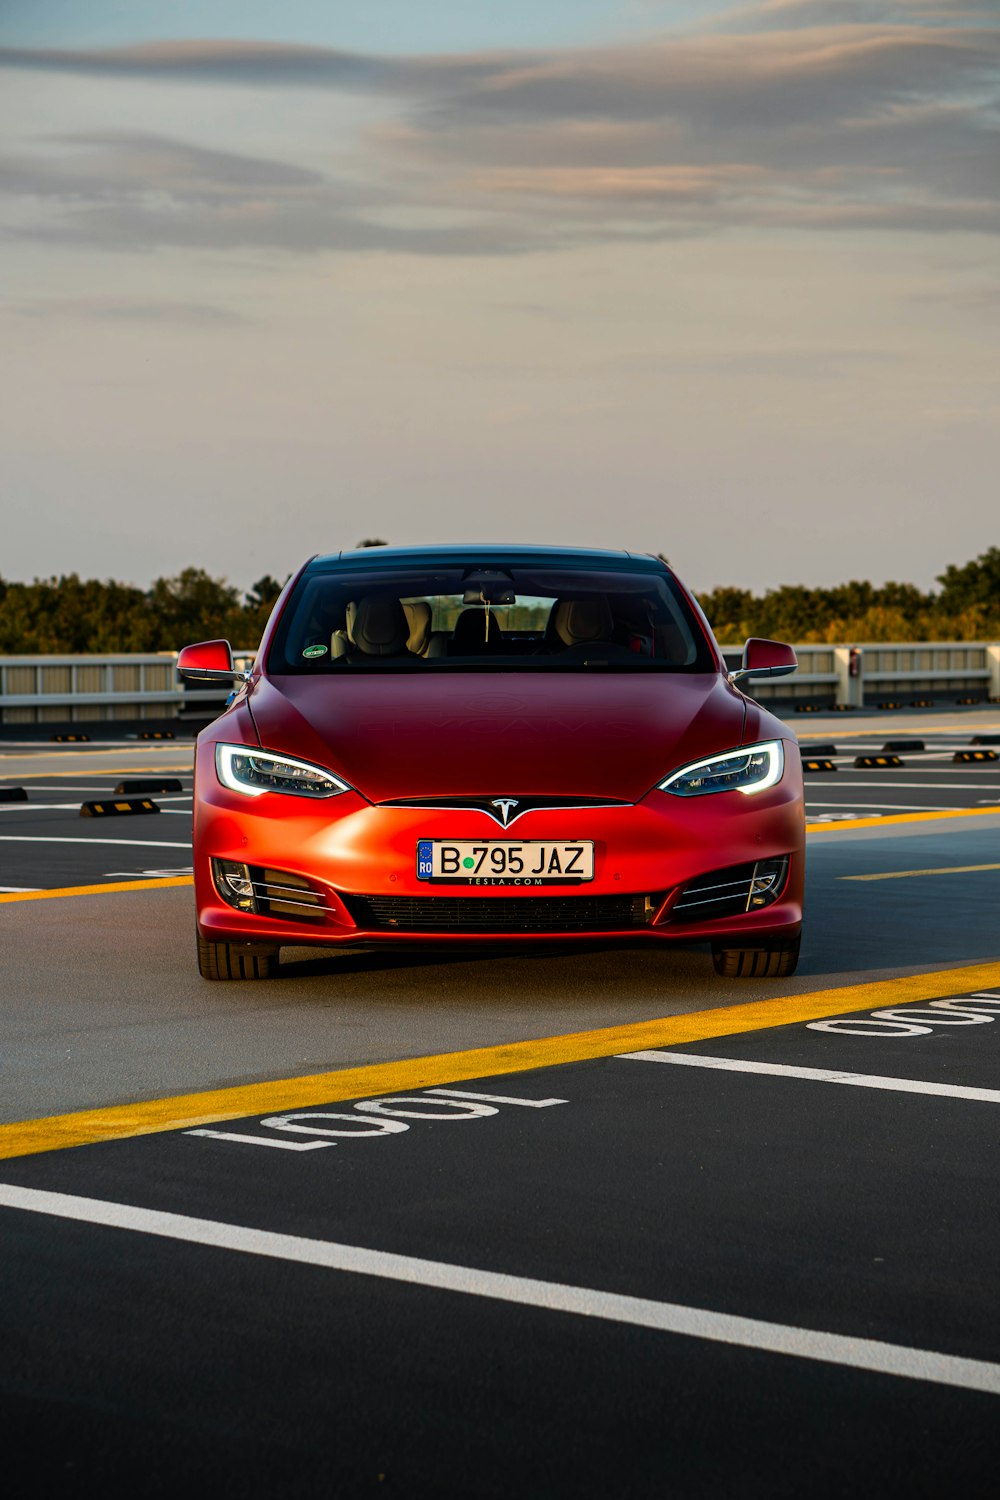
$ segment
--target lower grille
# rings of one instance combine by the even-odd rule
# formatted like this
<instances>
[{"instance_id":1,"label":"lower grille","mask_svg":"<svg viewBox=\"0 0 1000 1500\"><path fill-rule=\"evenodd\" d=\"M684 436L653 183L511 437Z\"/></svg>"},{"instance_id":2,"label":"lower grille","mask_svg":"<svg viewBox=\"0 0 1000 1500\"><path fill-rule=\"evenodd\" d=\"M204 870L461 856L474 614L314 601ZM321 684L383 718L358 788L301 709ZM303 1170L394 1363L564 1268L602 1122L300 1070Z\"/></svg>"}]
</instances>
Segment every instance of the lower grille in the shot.
<instances>
[{"instance_id":1,"label":"lower grille","mask_svg":"<svg viewBox=\"0 0 1000 1500\"><path fill-rule=\"evenodd\" d=\"M516 897L496 898L361 896L341 896L358 926L370 930L466 933L561 933L627 930L646 926L660 903L661 897L629 896Z\"/></svg>"},{"instance_id":2,"label":"lower grille","mask_svg":"<svg viewBox=\"0 0 1000 1500\"><path fill-rule=\"evenodd\" d=\"M718 870L685 885L669 913L669 918L682 918L686 921L710 920L751 911L770 904L779 896L786 882L789 859L780 858Z\"/></svg>"}]
</instances>

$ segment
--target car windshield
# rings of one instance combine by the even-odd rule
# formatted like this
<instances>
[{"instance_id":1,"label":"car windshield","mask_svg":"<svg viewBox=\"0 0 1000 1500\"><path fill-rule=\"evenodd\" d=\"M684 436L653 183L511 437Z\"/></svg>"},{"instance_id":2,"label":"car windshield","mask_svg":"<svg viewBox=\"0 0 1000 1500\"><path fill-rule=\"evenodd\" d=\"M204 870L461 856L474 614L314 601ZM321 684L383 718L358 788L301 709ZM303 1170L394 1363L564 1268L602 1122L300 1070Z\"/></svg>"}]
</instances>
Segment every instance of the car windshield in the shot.
<instances>
[{"instance_id":1,"label":"car windshield","mask_svg":"<svg viewBox=\"0 0 1000 1500\"><path fill-rule=\"evenodd\" d=\"M706 637L681 589L666 571L520 565L478 566L471 560L468 566L326 566L306 570L286 605L269 653L268 668L272 674L349 674L371 672L509 671L706 672L715 668Z\"/></svg>"}]
</instances>

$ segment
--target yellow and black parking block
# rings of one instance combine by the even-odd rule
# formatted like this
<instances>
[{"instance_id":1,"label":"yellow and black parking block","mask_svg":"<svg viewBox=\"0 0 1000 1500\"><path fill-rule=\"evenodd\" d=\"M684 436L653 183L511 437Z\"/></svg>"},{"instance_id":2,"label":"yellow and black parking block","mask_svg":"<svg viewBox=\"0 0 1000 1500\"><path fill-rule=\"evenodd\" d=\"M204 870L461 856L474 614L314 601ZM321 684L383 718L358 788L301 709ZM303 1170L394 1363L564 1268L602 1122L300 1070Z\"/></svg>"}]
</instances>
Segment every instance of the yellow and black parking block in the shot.
<instances>
[{"instance_id":1,"label":"yellow and black parking block","mask_svg":"<svg viewBox=\"0 0 1000 1500\"><path fill-rule=\"evenodd\" d=\"M880 754L876 755L860 755L855 758L854 764L855 768L864 769L889 769L902 767L905 762L896 754Z\"/></svg>"},{"instance_id":2,"label":"yellow and black parking block","mask_svg":"<svg viewBox=\"0 0 1000 1500\"><path fill-rule=\"evenodd\" d=\"M876 706L880 710L886 711L895 710L900 710L903 706L901 702L894 700L880 701Z\"/></svg>"},{"instance_id":3,"label":"yellow and black parking block","mask_svg":"<svg viewBox=\"0 0 1000 1500\"><path fill-rule=\"evenodd\" d=\"M118 781L114 789L115 796L165 794L170 793L182 793L184 789L180 780L176 778L135 778Z\"/></svg>"},{"instance_id":4,"label":"yellow and black parking block","mask_svg":"<svg viewBox=\"0 0 1000 1500\"><path fill-rule=\"evenodd\" d=\"M58 734L51 736L51 742L60 743L69 743L90 742L90 735L83 733L71 733L69 734Z\"/></svg>"},{"instance_id":5,"label":"yellow and black parking block","mask_svg":"<svg viewBox=\"0 0 1000 1500\"><path fill-rule=\"evenodd\" d=\"M828 758L811 758L802 760L802 769L804 773L810 773L833 772L837 770L834 761Z\"/></svg>"},{"instance_id":6,"label":"yellow and black parking block","mask_svg":"<svg viewBox=\"0 0 1000 1500\"><path fill-rule=\"evenodd\" d=\"M161 810L156 803L147 798L114 798L101 801L89 801L82 803L79 815L89 817L121 816L132 815L158 814Z\"/></svg>"},{"instance_id":7,"label":"yellow and black parking block","mask_svg":"<svg viewBox=\"0 0 1000 1500\"><path fill-rule=\"evenodd\" d=\"M814 713L823 711L821 705L810 703L804 703L795 705L795 711L798 713Z\"/></svg>"},{"instance_id":8,"label":"yellow and black parking block","mask_svg":"<svg viewBox=\"0 0 1000 1500\"><path fill-rule=\"evenodd\" d=\"M920 698L910 701L909 707L923 709L935 707L934 700L927 698Z\"/></svg>"},{"instance_id":9,"label":"yellow and black parking block","mask_svg":"<svg viewBox=\"0 0 1000 1500\"><path fill-rule=\"evenodd\" d=\"M0 803L25 802L29 800L26 789L22 787L0 787Z\"/></svg>"},{"instance_id":10,"label":"yellow and black parking block","mask_svg":"<svg viewBox=\"0 0 1000 1500\"><path fill-rule=\"evenodd\" d=\"M967 695L954 699L956 705L963 706L974 706L982 703L983 699L980 695Z\"/></svg>"},{"instance_id":11,"label":"yellow and black parking block","mask_svg":"<svg viewBox=\"0 0 1000 1500\"><path fill-rule=\"evenodd\" d=\"M966 764L976 764L999 761L1000 757L996 750L986 749L958 750L953 756L953 763Z\"/></svg>"},{"instance_id":12,"label":"yellow and black parking block","mask_svg":"<svg viewBox=\"0 0 1000 1500\"><path fill-rule=\"evenodd\" d=\"M834 712L852 712L856 710L856 705L850 704L835 703L829 706L829 711Z\"/></svg>"},{"instance_id":13,"label":"yellow and black parking block","mask_svg":"<svg viewBox=\"0 0 1000 1500\"><path fill-rule=\"evenodd\" d=\"M145 730L139 733L138 738L145 740L171 740L175 739L175 734L172 730L156 731Z\"/></svg>"}]
</instances>

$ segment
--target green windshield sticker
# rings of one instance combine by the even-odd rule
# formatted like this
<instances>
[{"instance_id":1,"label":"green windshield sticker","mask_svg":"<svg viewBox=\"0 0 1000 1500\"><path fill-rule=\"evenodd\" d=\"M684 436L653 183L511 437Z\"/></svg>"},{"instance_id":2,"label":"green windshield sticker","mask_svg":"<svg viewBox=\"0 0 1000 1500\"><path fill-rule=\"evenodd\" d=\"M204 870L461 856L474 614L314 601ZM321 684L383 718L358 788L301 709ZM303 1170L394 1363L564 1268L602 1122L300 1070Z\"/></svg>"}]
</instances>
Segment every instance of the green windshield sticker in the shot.
<instances>
[{"instance_id":1,"label":"green windshield sticker","mask_svg":"<svg viewBox=\"0 0 1000 1500\"><path fill-rule=\"evenodd\" d=\"M304 648L301 654L303 658L310 659L321 657L327 653L328 647L324 644L314 644Z\"/></svg>"}]
</instances>

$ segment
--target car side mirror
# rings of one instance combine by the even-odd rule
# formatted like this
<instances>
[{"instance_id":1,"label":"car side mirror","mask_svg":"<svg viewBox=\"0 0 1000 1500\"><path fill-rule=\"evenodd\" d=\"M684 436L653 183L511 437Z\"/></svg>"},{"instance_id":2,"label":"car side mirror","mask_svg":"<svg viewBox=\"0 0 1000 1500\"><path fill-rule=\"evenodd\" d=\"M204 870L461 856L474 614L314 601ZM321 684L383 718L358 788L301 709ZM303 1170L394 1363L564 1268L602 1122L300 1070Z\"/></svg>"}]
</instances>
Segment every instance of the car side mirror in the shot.
<instances>
[{"instance_id":1,"label":"car side mirror","mask_svg":"<svg viewBox=\"0 0 1000 1500\"><path fill-rule=\"evenodd\" d=\"M741 668L729 674L728 680L735 684L753 677L779 677L789 675L797 670L798 662L793 648L786 643L760 638L749 638L745 643Z\"/></svg>"},{"instance_id":2,"label":"car side mirror","mask_svg":"<svg viewBox=\"0 0 1000 1500\"><path fill-rule=\"evenodd\" d=\"M178 671L186 676L200 680L230 682L245 675L234 663L231 645L227 640L214 640L186 646L179 653L176 665Z\"/></svg>"}]
</instances>

